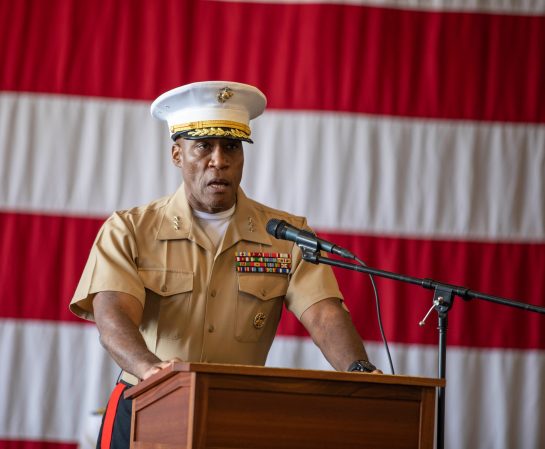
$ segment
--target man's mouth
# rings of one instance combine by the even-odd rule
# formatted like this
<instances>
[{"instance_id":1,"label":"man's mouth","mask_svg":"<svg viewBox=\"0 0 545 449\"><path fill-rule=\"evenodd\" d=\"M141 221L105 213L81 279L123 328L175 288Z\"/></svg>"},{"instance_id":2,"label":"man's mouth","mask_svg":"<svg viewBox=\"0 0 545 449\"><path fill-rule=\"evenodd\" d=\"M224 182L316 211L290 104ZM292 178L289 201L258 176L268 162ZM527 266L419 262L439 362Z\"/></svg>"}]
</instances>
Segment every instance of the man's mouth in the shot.
<instances>
[{"instance_id":1,"label":"man's mouth","mask_svg":"<svg viewBox=\"0 0 545 449\"><path fill-rule=\"evenodd\" d=\"M207 183L207 186L219 192L225 191L230 185L230 184L231 183L224 179L215 178L213 179Z\"/></svg>"}]
</instances>

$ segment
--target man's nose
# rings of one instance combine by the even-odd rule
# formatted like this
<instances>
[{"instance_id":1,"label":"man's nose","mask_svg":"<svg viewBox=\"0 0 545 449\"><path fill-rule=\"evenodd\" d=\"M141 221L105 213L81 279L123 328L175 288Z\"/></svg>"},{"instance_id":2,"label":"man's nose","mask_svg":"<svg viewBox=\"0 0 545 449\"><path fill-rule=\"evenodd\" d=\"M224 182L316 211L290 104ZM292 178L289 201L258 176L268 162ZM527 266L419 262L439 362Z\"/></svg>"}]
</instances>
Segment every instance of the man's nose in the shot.
<instances>
[{"instance_id":1,"label":"man's nose","mask_svg":"<svg viewBox=\"0 0 545 449\"><path fill-rule=\"evenodd\" d=\"M210 163L209 164L214 167L219 169L228 167L230 162L229 157L224 149L219 145L215 145L211 153Z\"/></svg>"}]
</instances>

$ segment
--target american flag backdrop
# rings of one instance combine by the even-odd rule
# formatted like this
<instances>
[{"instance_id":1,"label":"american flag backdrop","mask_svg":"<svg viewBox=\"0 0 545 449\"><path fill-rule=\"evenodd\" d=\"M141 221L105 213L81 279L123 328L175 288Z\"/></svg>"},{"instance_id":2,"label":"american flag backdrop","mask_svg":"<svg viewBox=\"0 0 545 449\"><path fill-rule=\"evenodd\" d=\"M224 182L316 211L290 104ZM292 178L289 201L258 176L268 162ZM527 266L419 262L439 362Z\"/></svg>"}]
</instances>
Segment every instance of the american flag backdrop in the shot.
<instances>
[{"instance_id":1,"label":"american flag backdrop","mask_svg":"<svg viewBox=\"0 0 545 449\"><path fill-rule=\"evenodd\" d=\"M248 2L161 0L0 0L0 449L74 449L84 436L94 410L103 407L119 371L98 343L97 328L70 315L68 304L99 226L112 211L138 205L175 191L182 179L170 161L170 144L166 125L150 118L149 103L164 91L189 82L217 79L251 83L268 96L268 110L253 124L254 145L246 145L243 187L250 198L306 217L319 236L345 246L375 268L467 286L478 291L545 306L545 2L537 0L280 1ZM448 319L446 448L545 448L545 317L485 302L456 300ZM431 305L433 292L377 278L385 329L397 374L437 376L437 319L434 313L423 328L417 325ZM378 329L373 294L367 276L339 270L335 271L355 323L374 362L388 372L387 360ZM285 312L267 365L331 369L295 319Z\"/></svg>"}]
</instances>

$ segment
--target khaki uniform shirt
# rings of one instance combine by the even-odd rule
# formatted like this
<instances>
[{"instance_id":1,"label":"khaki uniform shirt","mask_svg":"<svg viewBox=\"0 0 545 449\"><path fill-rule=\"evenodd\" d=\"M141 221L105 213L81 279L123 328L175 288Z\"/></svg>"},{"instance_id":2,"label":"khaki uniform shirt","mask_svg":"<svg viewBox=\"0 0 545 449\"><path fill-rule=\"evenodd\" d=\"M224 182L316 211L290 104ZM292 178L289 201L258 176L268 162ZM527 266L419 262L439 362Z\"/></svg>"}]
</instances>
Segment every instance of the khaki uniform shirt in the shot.
<instances>
[{"instance_id":1,"label":"khaki uniform shirt","mask_svg":"<svg viewBox=\"0 0 545 449\"><path fill-rule=\"evenodd\" d=\"M343 299L332 271L327 265L315 265L302 260L300 249L292 242L276 239L266 233L266 224L272 218L282 219L299 228L307 227L306 220L268 207L251 200L239 188L236 208L219 248L215 249L193 215L182 185L173 196L163 198L144 206L114 213L104 224L98 234L70 306L71 311L82 318L93 320L92 298L100 291L118 291L132 295L144 307L140 329L149 350L163 360L178 357L185 361L259 365L264 365L280 319L283 304L299 318L308 307L328 297ZM279 253L291 254L291 271L286 274L236 271L236 252ZM131 383L138 383L135 377L124 373L123 379Z\"/></svg>"}]
</instances>

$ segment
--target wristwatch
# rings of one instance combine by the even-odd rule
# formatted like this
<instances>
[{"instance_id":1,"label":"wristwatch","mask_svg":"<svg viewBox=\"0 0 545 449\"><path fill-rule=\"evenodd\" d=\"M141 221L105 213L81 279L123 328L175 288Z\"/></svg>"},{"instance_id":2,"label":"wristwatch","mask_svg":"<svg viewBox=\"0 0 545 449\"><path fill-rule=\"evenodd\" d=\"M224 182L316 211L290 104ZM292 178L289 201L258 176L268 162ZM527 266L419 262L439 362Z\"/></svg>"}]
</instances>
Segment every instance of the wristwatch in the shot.
<instances>
[{"instance_id":1,"label":"wristwatch","mask_svg":"<svg viewBox=\"0 0 545 449\"><path fill-rule=\"evenodd\" d=\"M372 372L378 369L373 365L373 364L366 360L355 360L349 367L347 371L352 372Z\"/></svg>"}]
</instances>

